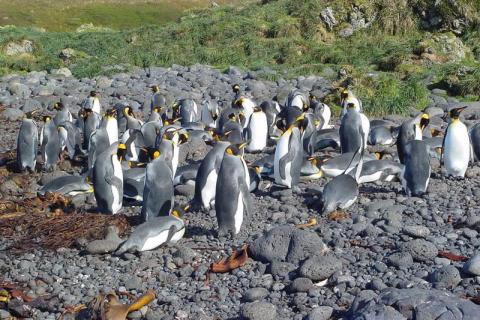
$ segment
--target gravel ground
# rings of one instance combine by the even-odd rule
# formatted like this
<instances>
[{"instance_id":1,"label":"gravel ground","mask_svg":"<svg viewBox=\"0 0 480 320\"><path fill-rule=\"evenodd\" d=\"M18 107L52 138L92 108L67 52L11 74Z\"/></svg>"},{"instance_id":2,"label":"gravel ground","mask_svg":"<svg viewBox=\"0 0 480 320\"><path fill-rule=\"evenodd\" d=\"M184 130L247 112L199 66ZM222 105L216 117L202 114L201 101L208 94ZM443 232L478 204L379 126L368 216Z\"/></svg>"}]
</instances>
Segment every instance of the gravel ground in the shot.
<instances>
[{"instance_id":1,"label":"gravel ground","mask_svg":"<svg viewBox=\"0 0 480 320\"><path fill-rule=\"evenodd\" d=\"M89 302L102 292L125 291L137 296L151 288L156 291L156 299L146 307L129 315L130 319L340 319L477 319L480 307L465 298L477 297L480 283L480 256L476 255L479 246L480 216L479 196L480 168L477 164L470 166L465 179L449 179L443 175L437 160L432 159L432 175L427 194L422 198L406 197L399 182L368 183L360 186L360 200L346 211L346 216L338 220L319 215L321 191L327 179L300 182L300 193L274 187L252 193L254 210L235 239L217 238L215 212L190 211L184 216L188 228L184 238L177 244L138 254L126 254L120 257L109 254L91 254L82 247L14 253L5 239L0 239L0 279L22 285L29 297L45 297L45 304L26 311L20 307L0 310L0 320L22 312L35 319L57 319L67 307ZM93 89L100 91L102 106L126 100L140 114L149 99L149 85L158 84L167 93L167 101L183 97L219 99L228 105L232 99L231 84L238 83L258 101L285 96L294 86L308 92L313 89L320 97L332 89L329 81L316 77L303 77L287 81L270 82L257 80L254 72L244 72L232 67L224 74L205 66L181 67L173 66L169 69L155 68L148 79L141 70L130 73L92 79L79 79L37 72L22 76L7 76L0 79L0 101L7 107L1 114L0 151L4 152L15 148L17 132L24 112L38 108L49 114L52 104L61 99L76 114L82 99ZM2 200L15 200L35 193L39 186L37 182L47 180L57 173L39 173L32 174L12 174L3 179L0 189ZM207 275L211 263L229 255L245 243L250 244L251 259L243 266L229 273ZM431 106L445 110L458 103L454 98L445 99L438 90L432 93ZM76 210L87 211L96 208L93 196L75 198ZM177 189L176 202L186 205L193 196L193 189L185 186ZM472 103L467 118L472 124L480 113L480 103ZM470 258L466 263L441 257L442 250ZM319 224L304 230L294 227L316 216ZM193 155L186 150L182 162L193 157L202 158L209 148L203 145L198 154ZM80 168L66 163L59 167L68 173L78 172ZM274 150L269 147L263 154L246 155L247 162L257 159ZM139 215L140 207L128 207L122 212L127 215ZM386 117L400 124L400 116ZM20 188L16 175L25 180Z\"/></svg>"}]
</instances>

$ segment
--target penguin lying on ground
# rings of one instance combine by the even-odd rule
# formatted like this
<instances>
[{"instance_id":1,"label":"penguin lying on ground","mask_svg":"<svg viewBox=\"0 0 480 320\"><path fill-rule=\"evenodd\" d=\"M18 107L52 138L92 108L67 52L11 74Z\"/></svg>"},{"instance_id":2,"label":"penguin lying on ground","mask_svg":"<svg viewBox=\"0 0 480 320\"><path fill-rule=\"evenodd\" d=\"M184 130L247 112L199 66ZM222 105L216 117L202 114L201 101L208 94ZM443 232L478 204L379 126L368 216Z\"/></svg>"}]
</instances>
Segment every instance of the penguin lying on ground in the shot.
<instances>
[{"instance_id":1,"label":"penguin lying on ground","mask_svg":"<svg viewBox=\"0 0 480 320\"><path fill-rule=\"evenodd\" d=\"M41 187L37 192L38 195L45 195L47 192L58 193L65 195L74 196L80 194L93 192L92 186L87 182L86 177L83 176L67 175L65 176L61 176L50 181Z\"/></svg>"}]
</instances>

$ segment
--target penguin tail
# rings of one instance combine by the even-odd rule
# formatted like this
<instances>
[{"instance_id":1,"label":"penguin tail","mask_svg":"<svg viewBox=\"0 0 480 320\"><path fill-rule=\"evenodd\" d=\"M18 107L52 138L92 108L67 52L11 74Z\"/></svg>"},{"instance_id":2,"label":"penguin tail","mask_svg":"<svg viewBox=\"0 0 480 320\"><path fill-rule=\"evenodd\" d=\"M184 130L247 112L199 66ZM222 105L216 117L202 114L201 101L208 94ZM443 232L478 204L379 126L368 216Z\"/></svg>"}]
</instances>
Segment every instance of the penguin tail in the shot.
<instances>
[{"instance_id":1,"label":"penguin tail","mask_svg":"<svg viewBox=\"0 0 480 320\"><path fill-rule=\"evenodd\" d=\"M126 244L127 241L123 241L125 242L122 242L114 253L115 256L119 256L123 254L129 250L128 246Z\"/></svg>"}]
</instances>

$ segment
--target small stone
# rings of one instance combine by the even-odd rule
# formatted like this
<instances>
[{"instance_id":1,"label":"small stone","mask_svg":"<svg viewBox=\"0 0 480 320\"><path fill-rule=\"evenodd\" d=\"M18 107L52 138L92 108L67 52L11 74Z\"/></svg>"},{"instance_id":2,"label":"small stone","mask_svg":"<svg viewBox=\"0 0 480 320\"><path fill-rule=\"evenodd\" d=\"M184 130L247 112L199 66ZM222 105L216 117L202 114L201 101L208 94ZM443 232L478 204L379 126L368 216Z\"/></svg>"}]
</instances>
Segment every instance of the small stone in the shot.
<instances>
[{"instance_id":1,"label":"small stone","mask_svg":"<svg viewBox=\"0 0 480 320\"><path fill-rule=\"evenodd\" d=\"M243 297L246 302L252 302L264 299L268 294L268 290L264 288L260 287L256 287L258 288L252 288L246 291Z\"/></svg>"},{"instance_id":2,"label":"small stone","mask_svg":"<svg viewBox=\"0 0 480 320\"><path fill-rule=\"evenodd\" d=\"M434 285L435 288L440 289L447 289L456 287L460 283L461 279L460 274L457 268L451 265L447 265L433 272L431 276L431 281Z\"/></svg>"},{"instance_id":3,"label":"small stone","mask_svg":"<svg viewBox=\"0 0 480 320\"><path fill-rule=\"evenodd\" d=\"M431 260L438 255L438 250L436 246L432 243L428 241L421 239L416 239L405 243L404 248L406 250L410 253L414 260L422 262Z\"/></svg>"},{"instance_id":4,"label":"small stone","mask_svg":"<svg viewBox=\"0 0 480 320\"><path fill-rule=\"evenodd\" d=\"M277 319L277 313L276 306L270 303L266 302L254 302L248 303L243 305L241 309L241 319L246 320L273 320Z\"/></svg>"},{"instance_id":5,"label":"small stone","mask_svg":"<svg viewBox=\"0 0 480 320\"><path fill-rule=\"evenodd\" d=\"M333 308L329 306L321 306L315 308L310 311L306 318L306 320L327 320L331 318L333 312Z\"/></svg>"},{"instance_id":6,"label":"small stone","mask_svg":"<svg viewBox=\"0 0 480 320\"><path fill-rule=\"evenodd\" d=\"M424 238L430 235L430 231L427 227L423 226L406 226L403 228L403 232L408 235L413 237L420 238Z\"/></svg>"},{"instance_id":7,"label":"small stone","mask_svg":"<svg viewBox=\"0 0 480 320\"><path fill-rule=\"evenodd\" d=\"M478 276L480 276L480 254L476 254L476 255L472 257L467 261L464 263L463 268L463 272L473 275Z\"/></svg>"},{"instance_id":8,"label":"small stone","mask_svg":"<svg viewBox=\"0 0 480 320\"><path fill-rule=\"evenodd\" d=\"M413 263L413 259L410 253L406 252L398 252L391 254L387 259L387 263L392 266L394 266L398 268L408 267Z\"/></svg>"},{"instance_id":9,"label":"small stone","mask_svg":"<svg viewBox=\"0 0 480 320\"><path fill-rule=\"evenodd\" d=\"M296 278L291 284L289 288L289 291L294 293L299 292L308 292L313 286L313 282L309 278L305 278L299 277L301 278Z\"/></svg>"},{"instance_id":10,"label":"small stone","mask_svg":"<svg viewBox=\"0 0 480 320\"><path fill-rule=\"evenodd\" d=\"M342 269L342 264L340 260L334 256L330 255L326 256L314 256L306 260L302 265L300 269L300 273L303 277L307 277L313 281L319 281L327 279L335 272Z\"/></svg>"}]
</instances>

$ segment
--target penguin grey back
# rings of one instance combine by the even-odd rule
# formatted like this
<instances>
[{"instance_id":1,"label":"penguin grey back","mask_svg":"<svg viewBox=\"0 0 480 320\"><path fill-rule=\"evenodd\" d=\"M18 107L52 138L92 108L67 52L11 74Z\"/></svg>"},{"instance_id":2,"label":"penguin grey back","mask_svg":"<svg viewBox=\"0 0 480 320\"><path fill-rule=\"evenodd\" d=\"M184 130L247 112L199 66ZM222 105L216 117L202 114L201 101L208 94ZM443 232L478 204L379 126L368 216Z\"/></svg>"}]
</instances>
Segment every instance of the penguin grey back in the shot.
<instances>
[{"instance_id":1,"label":"penguin grey back","mask_svg":"<svg viewBox=\"0 0 480 320\"><path fill-rule=\"evenodd\" d=\"M405 165L402 180L407 195L420 196L425 193L428 186L431 171L430 160L425 142L420 140L410 140L405 146Z\"/></svg>"},{"instance_id":2,"label":"penguin grey back","mask_svg":"<svg viewBox=\"0 0 480 320\"><path fill-rule=\"evenodd\" d=\"M174 203L174 190L171 170L163 157L160 156L149 163L146 168L145 186L143 193L143 203L141 215L143 221L149 221L153 218L160 216L167 216L169 215Z\"/></svg>"},{"instance_id":3,"label":"penguin grey back","mask_svg":"<svg viewBox=\"0 0 480 320\"><path fill-rule=\"evenodd\" d=\"M34 171L36 163L36 157L38 150L38 128L36 124L33 119L24 118L21 125L18 135L17 140L17 165L20 170L28 169L30 171Z\"/></svg>"},{"instance_id":4,"label":"penguin grey back","mask_svg":"<svg viewBox=\"0 0 480 320\"><path fill-rule=\"evenodd\" d=\"M342 119L340 128L339 133L340 137L341 151L342 153L353 152L357 151L362 145L362 139L363 133L361 128L362 124L360 113L354 110L351 110L345 114Z\"/></svg>"}]
</instances>

